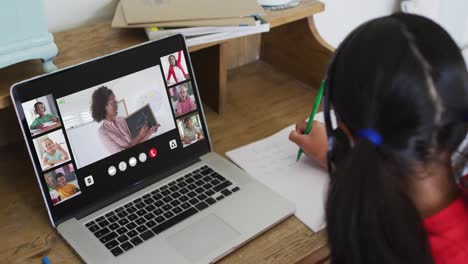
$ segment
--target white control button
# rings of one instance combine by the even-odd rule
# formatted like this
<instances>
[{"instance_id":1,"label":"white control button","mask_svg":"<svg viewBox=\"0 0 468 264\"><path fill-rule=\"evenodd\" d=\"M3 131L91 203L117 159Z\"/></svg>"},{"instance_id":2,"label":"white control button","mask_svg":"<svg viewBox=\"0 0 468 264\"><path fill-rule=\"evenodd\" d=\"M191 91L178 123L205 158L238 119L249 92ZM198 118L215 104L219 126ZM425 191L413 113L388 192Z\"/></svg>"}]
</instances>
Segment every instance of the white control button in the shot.
<instances>
[{"instance_id":1,"label":"white control button","mask_svg":"<svg viewBox=\"0 0 468 264\"><path fill-rule=\"evenodd\" d=\"M139 156L139 161L141 162L145 162L147 159L147 155L144 153L140 153Z\"/></svg>"},{"instance_id":2,"label":"white control button","mask_svg":"<svg viewBox=\"0 0 468 264\"><path fill-rule=\"evenodd\" d=\"M119 170L121 171L125 171L127 168L127 164L123 161L119 163Z\"/></svg>"},{"instance_id":3,"label":"white control button","mask_svg":"<svg viewBox=\"0 0 468 264\"><path fill-rule=\"evenodd\" d=\"M171 150L177 148L177 143L175 139L174 139L170 141L169 140L169 145Z\"/></svg>"},{"instance_id":4,"label":"white control button","mask_svg":"<svg viewBox=\"0 0 468 264\"><path fill-rule=\"evenodd\" d=\"M108 169L108 173L110 176L114 176L116 174L117 170L115 166L110 166Z\"/></svg>"},{"instance_id":5,"label":"white control button","mask_svg":"<svg viewBox=\"0 0 468 264\"><path fill-rule=\"evenodd\" d=\"M129 164L132 168L133 167L137 164L137 162L136 158L132 157L129 159Z\"/></svg>"},{"instance_id":6,"label":"white control button","mask_svg":"<svg viewBox=\"0 0 468 264\"><path fill-rule=\"evenodd\" d=\"M94 184L94 180L92 175L90 175L84 178L85 184L87 187L88 187Z\"/></svg>"}]
</instances>

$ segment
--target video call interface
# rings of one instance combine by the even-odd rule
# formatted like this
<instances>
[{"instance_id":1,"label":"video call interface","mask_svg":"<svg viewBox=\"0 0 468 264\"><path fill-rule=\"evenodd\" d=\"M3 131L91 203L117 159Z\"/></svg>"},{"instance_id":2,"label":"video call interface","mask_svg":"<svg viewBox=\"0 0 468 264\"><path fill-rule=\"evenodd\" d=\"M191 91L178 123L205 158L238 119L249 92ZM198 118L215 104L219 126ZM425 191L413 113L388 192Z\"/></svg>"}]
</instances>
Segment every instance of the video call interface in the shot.
<instances>
[{"instance_id":1,"label":"video call interface","mask_svg":"<svg viewBox=\"0 0 468 264\"><path fill-rule=\"evenodd\" d=\"M80 195L85 189L93 186L97 180L110 178L96 175L81 175L85 186L80 186L76 172L82 168L96 164L102 160L151 140L155 140L163 134L175 130L180 137L167 141L171 150L186 147L205 139L198 106L195 99L195 92L192 86L183 50L159 58L161 64L83 90L60 98L54 98L52 94L40 97L22 104L33 142L36 154L40 162L43 177L48 189L53 206L63 203ZM110 177L157 157L158 149L151 148L134 154L124 161L120 161L108 167L106 171Z\"/></svg>"}]
</instances>

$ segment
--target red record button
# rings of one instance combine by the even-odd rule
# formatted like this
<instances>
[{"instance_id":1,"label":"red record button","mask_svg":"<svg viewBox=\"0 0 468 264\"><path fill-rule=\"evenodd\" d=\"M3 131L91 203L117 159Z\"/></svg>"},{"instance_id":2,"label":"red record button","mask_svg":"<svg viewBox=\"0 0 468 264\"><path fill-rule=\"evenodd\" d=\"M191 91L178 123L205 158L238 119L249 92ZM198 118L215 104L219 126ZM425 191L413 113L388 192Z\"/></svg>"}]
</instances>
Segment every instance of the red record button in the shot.
<instances>
[{"instance_id":1,"label":"red record button","mask_svg":"<svg viewBox=\"0 0 468 264\"><path fill-rule=\"evenodd\" d=\"M155 158L157 156L157 152L156 148L153 148L149 150L149 155L151 158Z\"/></svg>"}]
</instances>

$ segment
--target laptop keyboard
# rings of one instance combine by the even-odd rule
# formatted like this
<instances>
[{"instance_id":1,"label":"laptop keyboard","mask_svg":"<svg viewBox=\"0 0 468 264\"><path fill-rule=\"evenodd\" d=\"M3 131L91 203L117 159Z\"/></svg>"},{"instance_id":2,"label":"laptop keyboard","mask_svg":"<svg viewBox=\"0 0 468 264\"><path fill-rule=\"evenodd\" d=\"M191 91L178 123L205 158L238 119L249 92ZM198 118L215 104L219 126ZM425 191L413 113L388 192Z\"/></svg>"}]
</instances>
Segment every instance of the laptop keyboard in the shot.
<instances>
[{"instance_id":1,"label":"laptop keyboard","mask_svg":"<svg viewBox=\"0 0 468 264\"><path fill-rule=\"evenodd\" d=\"M239 190L239 187L235 186L228 180L205 165L184 176L138 198L85 224L85 225L111 252L114 256L118 256L189 217L207 208L235 192Z\"/></svg>"}]
</instances>

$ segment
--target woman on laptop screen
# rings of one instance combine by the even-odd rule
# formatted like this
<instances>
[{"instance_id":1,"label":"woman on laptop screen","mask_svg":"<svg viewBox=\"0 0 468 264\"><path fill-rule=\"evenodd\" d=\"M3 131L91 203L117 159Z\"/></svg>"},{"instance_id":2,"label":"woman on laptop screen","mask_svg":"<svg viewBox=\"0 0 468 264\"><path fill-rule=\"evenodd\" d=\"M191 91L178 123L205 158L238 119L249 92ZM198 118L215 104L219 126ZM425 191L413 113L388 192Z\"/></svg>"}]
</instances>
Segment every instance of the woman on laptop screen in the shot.
<instances>
[{"instance_id":1,"label":"woman on laptop screen","mask_svg":"<svg viewBox=\"0 0 468 264\"><path fill-rule=\"evenodd\" d=\"M93 120L99 123L102 122L98 131L100 140L108 151L112 154L114 154L120 151L128 148L147 140L152 134L156 133L158 128L157 126L149 127L148 124L142 126L136 137L132 138L130 131L124 118L117 116L118 106L113 91L105 86L102 86L93 92L92 96L91 113Z\"/></svg>"},{"instance_id":2,"label":"woman on laptop screen","mask_svg":"<svg viewBox=\"0 0 468 264\"><path fill-rule=\"evenodd\" d=\"M414 15L396 14L367 22L356 29L341 43L330 63L325 84L324 110L326 127L315 121L310 135L304 135L304 123L299 123L295 131L291 132L290 139L295 142L312 158L319 161L330 173L330 183L326 209L327 234L331 252L331 264L368 264L372 263L468 264L468 194L460 185L463 180L463 174L455 174L452 165L454 154L467 152L460 149L468 131L468 78L466 65L459 49L447 32L429 19ZM332 128L330 107L333 107L338 127Z\"/></svg>"}]
</instances>

